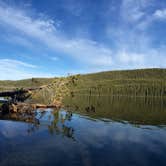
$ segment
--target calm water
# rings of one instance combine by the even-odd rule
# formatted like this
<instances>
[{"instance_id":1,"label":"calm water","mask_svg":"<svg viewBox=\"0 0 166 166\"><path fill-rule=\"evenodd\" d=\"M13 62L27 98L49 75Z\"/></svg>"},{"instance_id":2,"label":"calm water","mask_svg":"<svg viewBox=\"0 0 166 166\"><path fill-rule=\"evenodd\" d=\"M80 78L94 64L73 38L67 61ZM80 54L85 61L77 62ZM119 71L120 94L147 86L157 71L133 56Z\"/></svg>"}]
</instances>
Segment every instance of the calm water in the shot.
<instances>
[{"instance_id":1,"label":"calm water","mask_svg":"<svg viewBox=\"0 0 166 166\"><path fill-rule=\"evenodd\" d=\"M14 115L10 116L1 117L0 124L0 165L3 166L10 165L14 166L33 165L73 165L102 166L106 165L111 166L118 165L127 165L131 166L136 165L147 166L166 165L166 109L164 101L162 100L145 101L144 99L124 99L104 97L78 97L66 99L66 108L59 111L49 109L44 113L38 111L34 117L29 117L30 123L21 122L22 118Z\"/></svg>"}]
</instances>

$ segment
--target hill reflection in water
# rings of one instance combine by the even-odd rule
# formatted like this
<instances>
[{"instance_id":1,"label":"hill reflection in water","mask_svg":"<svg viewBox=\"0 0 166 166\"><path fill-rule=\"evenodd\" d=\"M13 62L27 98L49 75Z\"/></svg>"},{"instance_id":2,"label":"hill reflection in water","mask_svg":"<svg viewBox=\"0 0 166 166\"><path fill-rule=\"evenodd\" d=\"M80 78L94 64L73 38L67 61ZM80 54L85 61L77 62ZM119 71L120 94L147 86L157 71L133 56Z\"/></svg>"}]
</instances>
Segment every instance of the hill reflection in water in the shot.
<instances>
[{"instance_id":1,"label":"hill reflection in water","mask_svg":"<svg viewBox=\"0 0 166 166\"><path fill-rule=\"evenodd\" d=\"M155 125L165 125L166 123L166 102L165 98L147 98L139 97L141 98L123 97L101 96L88 96L84 95L80 96L76 95L78 96L70 97L66 97L64 101L66 106L66 109L73 111L77 113L89 116L93 118L100 119L104 119L109 120L109 119L117 121L126 121L130 123L136 124Z\"/></svg>"}]
</instances>

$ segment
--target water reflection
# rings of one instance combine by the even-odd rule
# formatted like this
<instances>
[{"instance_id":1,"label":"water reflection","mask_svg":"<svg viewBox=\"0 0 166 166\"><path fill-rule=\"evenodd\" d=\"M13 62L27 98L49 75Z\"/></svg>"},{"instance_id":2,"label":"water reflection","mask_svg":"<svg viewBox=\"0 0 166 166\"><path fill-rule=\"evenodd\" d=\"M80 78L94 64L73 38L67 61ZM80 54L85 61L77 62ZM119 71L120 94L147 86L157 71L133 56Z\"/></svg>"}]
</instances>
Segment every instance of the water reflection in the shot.
<instances>
[{"instance_id":1,"label":"water reflection","mask_svg":"<svg viewBox=\"0 0 166 166\"><path fill-rule=\"evenodd\" d=\"M70 112L61 112L59 113L58 111L54 111L56 112L53 112L53 117L54 117L50 124L49 126L48 124L48 129L51 134L63 134L61 135L65 136L69 138L72 138L74 141L74 129L72 127L68 126L67 125L66 123L71 121L72 117L72 113Z\"/></svg>"},{"instance_id":2,"label":"water reflection","mask_svg":"<svg viewBox=\"0 0 166 166\"><path fill-rule=\"evenodd\" d=\"M29 133L27 134L32 134L32 133L37 131L41 127L47 127L49 132L51 135L56 134L62 134L62 135L72 139L74 140L74 129L66 124L66 123L71 121L72 117L72 112L68 111L68 112L56 110L50 109L47 109L43 110L36 110L36 112L35 113L30 115L28 114L23 113L21 114L16 113L10 114L0 114L0 119L2 120L6 120L22 122L26 122L29 129L25 130Z\"/></svg>"},{"instance_id":3,"label":"water reflection","mask_svg":"<svg viewBox=\"0 0 166 166\"><path fill-rule=\"evenodd\" d=\"M13 165L11 166L38 165L42 166L49 165L61 165L98 166L107 166L111 165L116 166L130 165L145 166L149 165L154 166L158 165L162 166L166 165L165 153L166 149L166 122L166 116L165 101L156 99L147 100L147 99L112 98L108 97L98 97L74 96L76 97L66 99L66 108L61 110L45 109L46 110L39 109L33 114L29 115L25 114L0 114L0 165L3 166Z\"/></svg>"},{"instance_id":4,"label":"water reflection","mask_svg":"<svg viewBox=\"0 0 166 166\"><path fill-rule=\"evenodd\" d=\"M67 110L71 110L77 113L90 116L90 117L98 119L110 119L123 122L124 121L126 121L135 124L139 124L158 125L162 125L166 124L166 102L165 98L140 98L122 97L100 96L77 96L79 95L72 97L68 97L64 100L66 107Z\"/></svg>"},{"instance_id":5,"label":"water reflection","mask_svg":"<svg viewBox=\"0 0 166 166\"><path fill-rule=\"evenodd\" d=\"M72 165L86 166L84 165L93 166L106 166L111 165L115 166L124 165L136 165L140 166L149 165L154 166L158 165L165 166L166 162L165 156L166 146L166 127L160 127L143 125L139 128L128 123L123 123L110 120L105 120L95 119L89 116L84 116L80 114L75 114L70 111L46 109L45 111L37 110L33 117L33 121L21 122L21 119L17 118L8 117L8 120L0 120L0 162L2 166L13 165L11 166L38 165L42 166L49 165ZM10 120L19 120L19 122L13 121Z\"/></svg>"}]
</instances>

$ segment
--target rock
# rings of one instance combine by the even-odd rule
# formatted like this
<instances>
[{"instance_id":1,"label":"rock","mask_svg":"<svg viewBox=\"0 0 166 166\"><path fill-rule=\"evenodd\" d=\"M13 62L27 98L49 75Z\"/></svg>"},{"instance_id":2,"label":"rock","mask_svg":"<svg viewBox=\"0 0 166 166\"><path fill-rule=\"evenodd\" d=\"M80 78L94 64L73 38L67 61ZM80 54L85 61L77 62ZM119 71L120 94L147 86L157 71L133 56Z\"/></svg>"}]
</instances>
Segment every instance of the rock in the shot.
<instances>
[{"instance_id":1,"label":"rock","mask_svg":"<svg viewBox=\"0 0 166 166\"><path fill-rule=\"evenodd\" d=\"M33 113L36 108L34 104L22 103L17 103L17 112L20 113L33 114Z\"/></svg>"},{"instance_id":2,"label":"rock","mask_svg":"<svg viewBox=\"0 0 166 166\"><path fill-rule=\"evenodd\" d=\"M12 113L17 113L17 106L13 104L11 104L9 111Z\"/></svg>"}]
</instances>

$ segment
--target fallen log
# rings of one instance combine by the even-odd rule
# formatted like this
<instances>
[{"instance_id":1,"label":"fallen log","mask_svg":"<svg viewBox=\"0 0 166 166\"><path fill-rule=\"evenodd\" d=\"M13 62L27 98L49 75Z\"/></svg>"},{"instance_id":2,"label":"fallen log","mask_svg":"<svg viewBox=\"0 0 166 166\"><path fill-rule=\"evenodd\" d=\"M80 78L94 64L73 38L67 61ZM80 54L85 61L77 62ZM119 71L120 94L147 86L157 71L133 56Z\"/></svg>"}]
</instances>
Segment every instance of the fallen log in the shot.
<instances>
[{"instance_id":1,"label":"fallen log","mask_svg":"<svg viewBox=\"0 0 166 166\"><path fill-rule=\"evenodd\" d=\"M38 104L36 104L36 108L59 108L61 106L54 105L56 104L50 105Z\"/></svg>"},{"instance_id":2,"label":"fallen log","mask_svg":"<svg viewBox=\"0 0 166 166\"><path fill-rule=\"evenodd\" d=\"M21 113L32 114L34 113L36 109L38 109L43 108L41 109L54 108L58 109L62 106L60 105L53 104L51 105L38 104L22 103L14 103L16 104L10 103L4 103L1 107L1 111L3 114L12 113Z\"/></svg>"}]
</instances>

